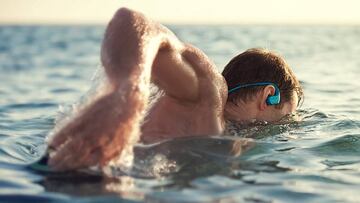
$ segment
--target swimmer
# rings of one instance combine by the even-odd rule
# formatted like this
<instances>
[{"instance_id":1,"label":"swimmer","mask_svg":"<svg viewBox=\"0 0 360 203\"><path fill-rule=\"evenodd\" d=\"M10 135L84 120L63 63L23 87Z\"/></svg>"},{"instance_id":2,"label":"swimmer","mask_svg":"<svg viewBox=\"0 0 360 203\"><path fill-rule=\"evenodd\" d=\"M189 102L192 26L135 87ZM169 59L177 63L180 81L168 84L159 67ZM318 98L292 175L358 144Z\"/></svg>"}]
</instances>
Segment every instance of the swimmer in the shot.
<instances>
[{"instance_id":1,"label":"swimmer","mask_svg":"<svg viewBox=\"0 0 360 203\"><path fill-rule=\"evenodd\" d=\"M141 13L124 8L117 11L107 27L102 44L101 53L101 61L110 85L108 93L95 101L80 112L73 120L57 131L48 146L56 150L49 160L49 164L53 169L61 171L77 169L97 165L104 166L112 159L119 156L126 147L139 140L146 143L150 143L169 138L189 136L198 136L222 134L226 127L225 121L230 121L246 123L256 120L272 122L296 111L297 106L303 95L299 82L288 65L280 55L263 49L250 49L232 59L226 66L222 74L218 72L214 64L201 50L189 44L183 43L166 27L147 18ZM149 99L149 91L151 83L155 84L162 93L159 99L147 110Z\"/></svg>"}]
</instances>

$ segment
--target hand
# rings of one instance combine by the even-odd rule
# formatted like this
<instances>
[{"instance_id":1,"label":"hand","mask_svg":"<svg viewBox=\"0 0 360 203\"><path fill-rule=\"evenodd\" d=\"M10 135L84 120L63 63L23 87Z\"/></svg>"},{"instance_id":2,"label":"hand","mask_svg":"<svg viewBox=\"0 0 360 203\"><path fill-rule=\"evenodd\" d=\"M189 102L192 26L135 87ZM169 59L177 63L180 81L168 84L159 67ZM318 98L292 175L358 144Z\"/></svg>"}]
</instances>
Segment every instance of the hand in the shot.
<instances>
[{"instance_id":1,"label":"hand","mask_svg":"<svg viewBox=\"0 0 360 203\"><path fill-rule=\"evenodd\" d=\"M56 149L55 154L50 156L49 163L50 167L56 170L61 171L70 170L93 166L99 163L102 166L112 159L120 154L125 145L132 136L137 136L137 132L138 124L134 120L136 116L137 107L136 103L130 107L119 100L119 95L114 93L103 97L87 108L76 118L55 134L53 139L50 143L50 147ZM128 103L129 101L124 101Z\"/></svg>"}]
</instances>

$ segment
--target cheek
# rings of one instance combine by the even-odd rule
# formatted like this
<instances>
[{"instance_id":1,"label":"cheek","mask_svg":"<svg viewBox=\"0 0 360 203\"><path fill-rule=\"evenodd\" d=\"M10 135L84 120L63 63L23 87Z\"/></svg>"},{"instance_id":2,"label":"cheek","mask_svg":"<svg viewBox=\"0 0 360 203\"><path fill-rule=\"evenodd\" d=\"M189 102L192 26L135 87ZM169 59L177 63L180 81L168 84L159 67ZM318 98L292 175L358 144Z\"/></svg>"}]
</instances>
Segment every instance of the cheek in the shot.
<instances>
[{"instance_id":1,"label":"cheek","mask_svg":"<svg viewBox=\"0 0 360 203\"><path fill-rule=\"evenodd\" d=\"M294 113L296 110L296 105L292 103L288 102L286 103L285 103L282 109L282 115L284 116L288 114Z\"/></svg>"}]
</instances>

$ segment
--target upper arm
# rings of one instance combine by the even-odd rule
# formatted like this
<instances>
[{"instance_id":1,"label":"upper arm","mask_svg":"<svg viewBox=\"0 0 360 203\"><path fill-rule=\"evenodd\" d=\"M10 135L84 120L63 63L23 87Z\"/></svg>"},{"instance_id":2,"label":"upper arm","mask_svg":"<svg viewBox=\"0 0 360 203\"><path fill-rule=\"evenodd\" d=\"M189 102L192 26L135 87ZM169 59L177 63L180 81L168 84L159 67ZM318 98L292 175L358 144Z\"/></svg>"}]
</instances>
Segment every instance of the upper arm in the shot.
<instances>
[{"instance_id":1,"label":"upper arm","mask_svg":"<svg viewBox=\"0 0 360 203\"><path fill-rule=\"evenodd\" d=\"M223 78L209 58L199 49L189 44L183 44L180 50L168 48L159 51L154 62L152 73L153 81L158 85L169 95L181 101L191 101L195 102L201 100L203 96L209 98L214 95L215 101L219 99L223 103L224 98L226 101L226 84Z\"/></svg>"},{"instance_id":2,"label":"upper arm","mask_svg":"<svg viewBox=\"0 0 360 203\"><path fill-rule=\"evenodd\" d=\"M177 99L185 101L196 101L198 98L199 85L198 76L195 71L193 66L187 62L187 61L182 55L181 51L170 48L160 49L155 59L152 70L152 81L165 91L167 95L171 96Z\"/></svg>"}]
</instances>

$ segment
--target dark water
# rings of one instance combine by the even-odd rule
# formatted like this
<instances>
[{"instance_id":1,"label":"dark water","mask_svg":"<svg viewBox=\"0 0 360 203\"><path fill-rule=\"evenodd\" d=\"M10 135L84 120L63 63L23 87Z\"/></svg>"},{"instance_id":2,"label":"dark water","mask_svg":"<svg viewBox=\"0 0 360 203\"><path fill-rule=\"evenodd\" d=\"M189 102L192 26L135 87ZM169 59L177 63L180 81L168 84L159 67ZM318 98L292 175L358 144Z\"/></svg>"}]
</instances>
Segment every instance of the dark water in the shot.
<instances>
[{"instance_id":1,"label":"dark water","mask_svg":"<svg viewBox=\"0 0 360 203\"><path fill-rule=\"evenodd\" d=\"M97 26L1 26L0 32L0 202L140 202L144 201L151 202L360 202L360 107L360 27L320 26L170 26L183 41L192 43L204 50L216 63L220 71L232 56L251 47L263 47L276 50L285 56L305 88L305 102L298 112L303 121L284 124L254 126L236 132L237 136L191 138L168 141L154 145L137 147L134 169L131 173L125 174L113 169L112 176L82 173L58 174L41 174L28 169L24 166L39 158L44 150L46 136L55 124L55 117L61 108L78 100L93 83L90 79L99 65L99 49L104 27ZM255 138L252 149L244 142L243 137Z\"/></svg>"}]
</instances>

